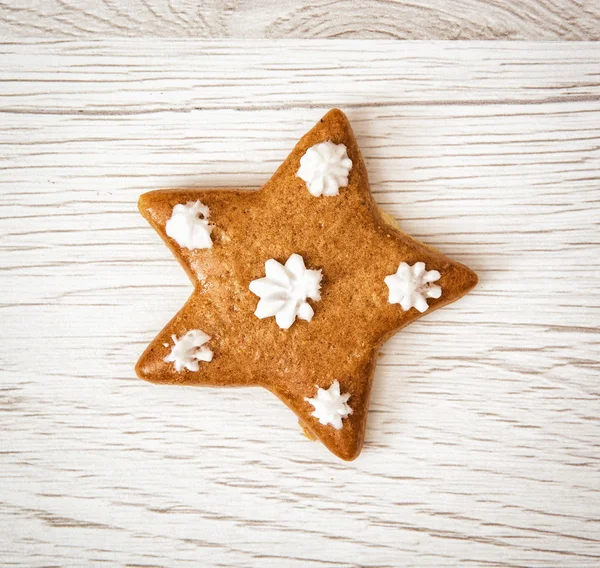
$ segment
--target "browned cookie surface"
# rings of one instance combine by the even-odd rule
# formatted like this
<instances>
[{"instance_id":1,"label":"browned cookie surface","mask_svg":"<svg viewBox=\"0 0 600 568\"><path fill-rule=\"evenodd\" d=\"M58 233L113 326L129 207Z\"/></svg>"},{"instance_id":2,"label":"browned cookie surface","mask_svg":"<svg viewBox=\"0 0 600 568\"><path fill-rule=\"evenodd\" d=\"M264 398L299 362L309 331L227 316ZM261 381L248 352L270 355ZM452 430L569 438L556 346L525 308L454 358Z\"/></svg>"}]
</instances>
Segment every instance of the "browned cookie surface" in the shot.
<instances>
[{"instance_id":1,"label":"browned cookie surface","mask_svg":"<svg viewBox=\"0 0 600 568\"><path fill-rule=\"evenodd\" d=\"M370 390L377 352L382 342L396 331L423 315L414 308L404 311L399 304L389 304L385 277L395 273L400 263L425 262L427 270L440 271L441 298L428 300L428 312L460 298L476 284L478 278L471 270L386 224L370 193L366 169L348 120L340 110L331 110L299 142L274 175L259 191L213 190L161 190L142 195L139 202L140 211L163 238L194 283L194 292L184 307L158 335L139 360L136 370L141 378L158 383L222 386L261 385L273 392L298 415L304 427L342 459L354 459L360 452L364 438ZM322 269L321 300L309 301L315 312L311 322L298 320L288 329L279 328L274 318L258 319L254 314L259 298L248 290L250 282L265 276L265 261L272 258L283 264L293 253L301 254L308 269ZM296 174L305 150L324 140L345 145L352 164L347 187L341 187L337 196L314 197ZM175 205L198 200L210 208L213 247L191 251L181 247L164 232ZM215 355L211 362L201 362L198 371L177 371L172 364L164 361L172 346L171 335L181 336L193 329L200 329L212 337L208 345ZM312 415L314 407L304 399L316 397L316 385L326 389L337 379L343 393L349 393L352 414L344 418L341 430L321 423Z\"/></svg>"}]
</instances>

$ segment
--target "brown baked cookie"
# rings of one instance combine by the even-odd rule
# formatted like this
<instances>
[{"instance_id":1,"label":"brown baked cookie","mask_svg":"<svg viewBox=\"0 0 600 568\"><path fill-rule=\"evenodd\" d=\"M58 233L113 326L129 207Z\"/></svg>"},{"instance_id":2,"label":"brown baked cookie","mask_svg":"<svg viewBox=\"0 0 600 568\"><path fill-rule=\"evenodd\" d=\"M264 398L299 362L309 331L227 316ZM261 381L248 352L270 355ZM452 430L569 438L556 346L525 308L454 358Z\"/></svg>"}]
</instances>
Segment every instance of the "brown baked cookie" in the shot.
<instances>
[{"instance_id":1,"label":"brown baked cookie","mask_svg":"<svg viewBox=\"0 0 600 568\"><path fill-rule=\"evenodd\" d=\"M340 110L333 109L304 136L268 182L258 192L227 189L153 191L141 196L138 208L170 248L195 285L189 301L150 344L135 367L139 377L155 383L215 386L264 386L296 413L307 436L320 439L334 454L348 461L357 457L363 445L370 391L378 349L388 337L426 313L458 299L474 287L478 278L472 270L408 236L386 222L371 195L365 166L348 120Z\"/></svg>"}]
</instances>

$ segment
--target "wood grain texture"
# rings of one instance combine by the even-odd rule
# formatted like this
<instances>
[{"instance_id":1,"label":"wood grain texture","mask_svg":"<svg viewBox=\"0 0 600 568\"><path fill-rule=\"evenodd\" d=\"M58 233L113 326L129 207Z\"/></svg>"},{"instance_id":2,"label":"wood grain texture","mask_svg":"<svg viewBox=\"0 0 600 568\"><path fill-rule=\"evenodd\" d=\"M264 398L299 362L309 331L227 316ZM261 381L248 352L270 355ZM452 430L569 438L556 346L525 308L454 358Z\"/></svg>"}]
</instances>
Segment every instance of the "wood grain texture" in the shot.
<instances>
[{"instance_id":1,"label":"wood grain texture","mask_svg":"<svg viewBox=\"0 0 600 568\"><path fill-rule=\"evenodd\" d=\"M343 41L218 42L109 40L99 41L0 44L0 298L2 342L0 361L0 561L3 566L93 565L314 567L455 566L530 566L591 567L600 564L600 339L598 331L600 303L600 115L599 46L594 44L449 44ZM158 387L135 379L132 367L145 346L192 291L183 272L135 209L139 193L160 187L261 185L307 129L332 105L347 111L364 154L377 202L399 220L403 230L477 270L480 286L466 298L415 323L385 345L376 374L365 450L358 460L347 465L303 437L292 414L266 391Z\"/></svg>"},{"instance_id":2,"label":"wood grain texture","mask_svg":"<svg viewBox=\"0 0 600 568\"><path fill-rule=\"evenodd\" d=\"M241 38L363 38L432 39L600 40L600 3L596 0L417 0L408 2L396 0L323 0L307 2L292 0L252 0L118 0L0 0L0 37L20 39L27 37L63 38L130 37Z\"/></svg>"}]
</instances>

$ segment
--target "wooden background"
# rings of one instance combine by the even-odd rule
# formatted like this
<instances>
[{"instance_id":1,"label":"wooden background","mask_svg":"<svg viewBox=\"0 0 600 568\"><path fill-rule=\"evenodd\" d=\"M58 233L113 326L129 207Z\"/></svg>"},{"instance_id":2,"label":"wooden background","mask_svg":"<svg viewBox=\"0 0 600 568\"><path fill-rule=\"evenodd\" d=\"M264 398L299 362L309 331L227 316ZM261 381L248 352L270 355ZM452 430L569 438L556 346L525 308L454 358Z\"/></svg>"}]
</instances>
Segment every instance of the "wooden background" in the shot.
<instances>
[{"instance_id":1,"label":"wooden background","mask_svg":"<svg viewBox=\"0 0 600 568\"><path fill-rule=\"evenodd\" d=\"M0 45L0 559L2 566L80 566L85 565L287 567L487 566L592 567L600 565L600 267L600 45L580 43L415 43L351 40L305 41L109 40L101 41L21 40ZM263 390L216 390L154 386L135 379L132 367L145 346L192 291L183 271L135 209L139 193L161 187L198 186L259 187L302 135L333 105L348 112L366 160L377 202L400 220L403 230L476 269L481 285L466 298L417 322L386 344L378 365L365 448L359 459L347 465L302 436L292 413Z\"/></svg>"},{"instance_id":2,"label":"wooden background","mask_svg":"<svg viewBox=\"0 0 600 568\"><path fill-rule=\"evenodd\" d=\"M373 38L474 40L504 39L515 40L600 40L600 2L596 0L313 0L63 0L1 0L0 5L0 38L44 37L49 38L90 38L99 36L219 38Z\"/></svg>"}]
</instances>

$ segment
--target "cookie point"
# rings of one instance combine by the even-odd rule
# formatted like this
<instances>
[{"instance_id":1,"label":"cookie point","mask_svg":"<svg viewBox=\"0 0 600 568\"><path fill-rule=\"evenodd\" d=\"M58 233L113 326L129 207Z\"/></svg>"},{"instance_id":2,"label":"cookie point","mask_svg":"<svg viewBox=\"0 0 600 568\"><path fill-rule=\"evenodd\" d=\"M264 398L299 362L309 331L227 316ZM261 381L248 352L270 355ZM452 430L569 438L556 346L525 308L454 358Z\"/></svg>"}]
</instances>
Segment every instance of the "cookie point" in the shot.
<instances>
[{"instance_id":1,"label":"cookie point","mask_svg":"<svg viewBox=\"0 0 600 568\"><path fill-rule=\"evenodd\" d=\"M135 366L135 372L138 378L147 381L151 382L149 376L149 370L145 364L144 358L146 357L142 356L138 361Z\"/></svg>"},{"instance_id":2,"label":"cookie point","mask_svg":"<svg viewBox=\"0 0 600 568\"><path fill-rule=\"evenodd\" d=\"M155 198L164 193L162 190L156 190L148 192L141 195L138 199L138 210L143 214L148 210Z\"/></svg>"},{"instance_id":3,"label":"cookie point","mask_svg":"<svg viewBox=\"0 0 600 568\"><path fill-rule=\"evenodd\" d=\"M143 194L139 196L137 206L138 206L138 210L143 213L145 210L147 206L147 194Z\"/></svg>"},{"instance_id":4,"label":"cookie point","mask_svg":"<svg viewBox=\"0 0 600 568\"><path fill-rule=\"evenodd\" d=\"M356 445L352 445L347 447L332 449L334 448L329 448L336 456L345 461L348 462L354 461L360 454L362 449L362 445Z\"/></svg>"},{"instance_id":5,"label":"cookie point","mask_svg":"<svg viewBox=\"0 0 600 568\"><path fill-rule=\"evenodd\" d=\"M479 280L478 275L471 269L465 266L465 271L466 291L468 292L472 290L478 284Z\"/></svg>"},{"instance_id":6,"label":"cookie point","mask_svg":"<svg viewBox=\"0 0 600 568\"><path fill-rule=\"evenodd\" d=\"M337 108L333 108L324 115L322 119L324 121L341 121L348 122L348 119L344 112Z\"/></svg>"},{"instance_id":7,"label":"cookie point","mask_svg":"<svg viewBox=\"0 0 600 568\"><path fill-rule=\"evenodd\" d=\"M137 362L135 366L135 372L138 378L151 383L161 384L167 382L163 379L161 379L160 373L156 373L156 367L152 360L152 345L150 345Z\"/></svg>"},{"instance_id":8,"label":"cookie point","mask_svg":"<svg viewBox=\"0 0 600 568\"><path fill-rule=\"evenodd\" d=\"M348 462L354 461L360 454L363 448L364 436L364 424L358 426L362 433L358 434L349 430L345 426L340 430L336 431L336 436L332 438L320 435L318 428L314 433L327 449L337 457Z\"/></svg>"}]
</instances>

